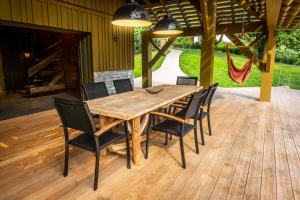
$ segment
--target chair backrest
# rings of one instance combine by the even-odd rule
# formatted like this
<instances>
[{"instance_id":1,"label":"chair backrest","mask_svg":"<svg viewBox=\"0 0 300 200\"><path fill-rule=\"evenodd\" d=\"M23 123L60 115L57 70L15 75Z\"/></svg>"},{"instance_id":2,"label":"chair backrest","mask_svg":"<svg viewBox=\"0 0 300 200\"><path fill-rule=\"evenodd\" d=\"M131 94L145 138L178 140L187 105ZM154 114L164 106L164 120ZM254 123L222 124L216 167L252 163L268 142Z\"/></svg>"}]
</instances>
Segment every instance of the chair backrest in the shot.
<instances>
[{"instance_id":1,"label":"chair backrest","mask_svg":"<svg viewBox=\"0 0 300 200\"><path fill-rule=\"evenodd\" d=\"M108 96L110 96L109 95L105 82L98 82L96 83L88 83L82 84L83 90L87 99L89 100L103 97Z\"/></svg>"},{"instance_id":2,"label":"chair backrest","mask_svg":"<svg viewBox=\"0 0 300 200\"><path fill-rule=\"evenodd\" d=\"M127 79L123 79L113 80L114 85L117 93L118 94L126 92L133 91L133 87L129 78Z\"/></svg>"},{"instance_id":3,"label":"chair backrest","mask_svg":"<svg viewBox=\"0 0 300 200\"><path fill-rule=\"evenodd\" d=\"M60 117L62 124L64 128L70 128L82 131L90 134L93 135L96 130L95 124L94 124L92 116L86 103L81 101L65 99L56 97L52 97L52 101ZM67 137L69 136L64 135Z\"/></svg>"},{"instance_id":4,"label":"chair backrest","mask_svg":"<svg viewBox=\"0 0 300 200\"><path fill-rule=\"evenodd\" d=\"M177 80L176 85L194 85L196 86L198 81L198 77L191 77L181 76L177 76Z\"/></svg>"},{"instance_id":5,"label":"chair backrest","mask_svg":"<svg viewBox=\"0 0 300 200\"><path fill-rule=\"evenodd\" d=\"M210 85L208 89L207 98L206 96L204 103L203 101L203 105L208 105L208 109L209 109L214 95L217 88L218 87L218 83L216 83L211 85Z\"/></svg>"},{"instance_id":6,"label":"chair backrest","mask_svg":"<svg viewBox=\"0 0 300 200\"><path fill-rule=\"evenodd\" d=\"M193 118L193 116L196 120L200 107L205 100L205 99L207 95L207 89L205 89L198 92L194 93L190 99L187 106L185 110L185 118Z\"/></svg>"}]
</instances>

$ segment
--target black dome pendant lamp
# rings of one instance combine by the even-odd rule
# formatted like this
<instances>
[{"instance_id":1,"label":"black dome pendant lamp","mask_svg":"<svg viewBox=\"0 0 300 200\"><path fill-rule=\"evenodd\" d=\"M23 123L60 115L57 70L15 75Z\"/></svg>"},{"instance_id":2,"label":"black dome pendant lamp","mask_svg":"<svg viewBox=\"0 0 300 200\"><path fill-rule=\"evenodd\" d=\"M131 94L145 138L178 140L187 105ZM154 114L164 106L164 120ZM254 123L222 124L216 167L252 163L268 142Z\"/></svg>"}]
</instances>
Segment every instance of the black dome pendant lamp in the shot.
<instances>
[{"instance_id":1,"label":"black dome pendant lamp","mask_svg":"<svg viewBox=\"0 0 300 200\"><path fill-rule=\"evenodd\" d=\"M122 6L117 9L113 15L112 24L115 25L119 26L136 27L150 26L152 23L151 24L151 19L148 13L145 11L143 7L138 4L135 0L130 0L129 2Z\"/></svg>"},{"instance_id":2,"label":"black dome pendant lamp","mask_svg":"<svg viewBox=\"0 0 300 200\"><path fill-rule=\"evenodd\" d=\"M179 34L183 32L180 24L174 19L168 15L167 15L157 23L153 30L154 35L155 34L164 35L174 35Z\"/></svg>"}]
</instances>

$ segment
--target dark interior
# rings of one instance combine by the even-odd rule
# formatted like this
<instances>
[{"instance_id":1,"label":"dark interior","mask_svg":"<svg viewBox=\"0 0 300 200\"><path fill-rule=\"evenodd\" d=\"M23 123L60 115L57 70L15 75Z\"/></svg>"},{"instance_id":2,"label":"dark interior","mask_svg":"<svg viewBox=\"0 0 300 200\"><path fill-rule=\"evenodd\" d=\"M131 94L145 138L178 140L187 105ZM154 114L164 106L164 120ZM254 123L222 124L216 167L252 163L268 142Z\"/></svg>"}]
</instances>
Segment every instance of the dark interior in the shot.
<instances>
[{"instance_id":1,"label":"dark interior","mask_svg":"<svg viewBox=\"0 0 300 200\"><path fill-rule=\"evenodd\" d=\"M0 120L50 109L53 108L50 98L53 96L61 96L80 99L80 75L78 47L79 43L80 35L71 33L65 33L31 29L13 27L9 26L0 26L0 52L1 56L0 69L1 86L0 95Z\"/></svg>"}]
</instances>

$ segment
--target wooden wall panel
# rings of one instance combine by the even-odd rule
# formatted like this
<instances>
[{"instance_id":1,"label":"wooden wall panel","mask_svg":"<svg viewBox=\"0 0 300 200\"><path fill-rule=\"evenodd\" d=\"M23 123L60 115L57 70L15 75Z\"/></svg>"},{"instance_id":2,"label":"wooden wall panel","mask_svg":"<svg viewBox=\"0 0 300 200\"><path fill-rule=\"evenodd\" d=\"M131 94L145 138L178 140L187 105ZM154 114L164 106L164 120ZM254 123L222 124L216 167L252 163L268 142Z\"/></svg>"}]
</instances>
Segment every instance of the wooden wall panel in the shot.
<instances>
[{"instance_id":1,"label":"wooden wall panel","mask_svg":"<svg viewBox=\"0 0 300 200\"><path fill-rule=\"evenodd\" d=\"M14 22L27 23L29 28L33 25L38 25L81 32L90 32L92 36L93 67L95 72L96 71L121 70L133 68L133 57L134 53L133 44L133 30L129 28L117 27L113 27L111 23L111 14L126 0L1 0L0 13L0 20L12 21ZM114 34L117 34L117 40L114 39Z\"/></svg>"}]
</instances>

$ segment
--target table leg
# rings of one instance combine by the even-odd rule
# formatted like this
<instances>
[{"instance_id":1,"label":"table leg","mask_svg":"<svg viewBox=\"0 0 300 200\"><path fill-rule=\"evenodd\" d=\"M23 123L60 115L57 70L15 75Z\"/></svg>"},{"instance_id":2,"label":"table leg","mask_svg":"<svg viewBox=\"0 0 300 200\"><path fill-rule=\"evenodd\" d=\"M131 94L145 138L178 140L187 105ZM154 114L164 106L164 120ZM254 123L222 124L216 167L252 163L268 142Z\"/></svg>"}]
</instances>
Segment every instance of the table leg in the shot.
<instances>
[{"instance_id":1,"label":"table leg","mask_svg":"<svg viewBox=\"0 0 300 200\"><path fill-rule=\"evenodd\" d=\"M132 151L133 163L138 166L139 166L142 158L142 155L140 143L141 131L140 116L137 117L132 119L132 124L131 122L132 128Z\"/></svg>"}]
</instances>

